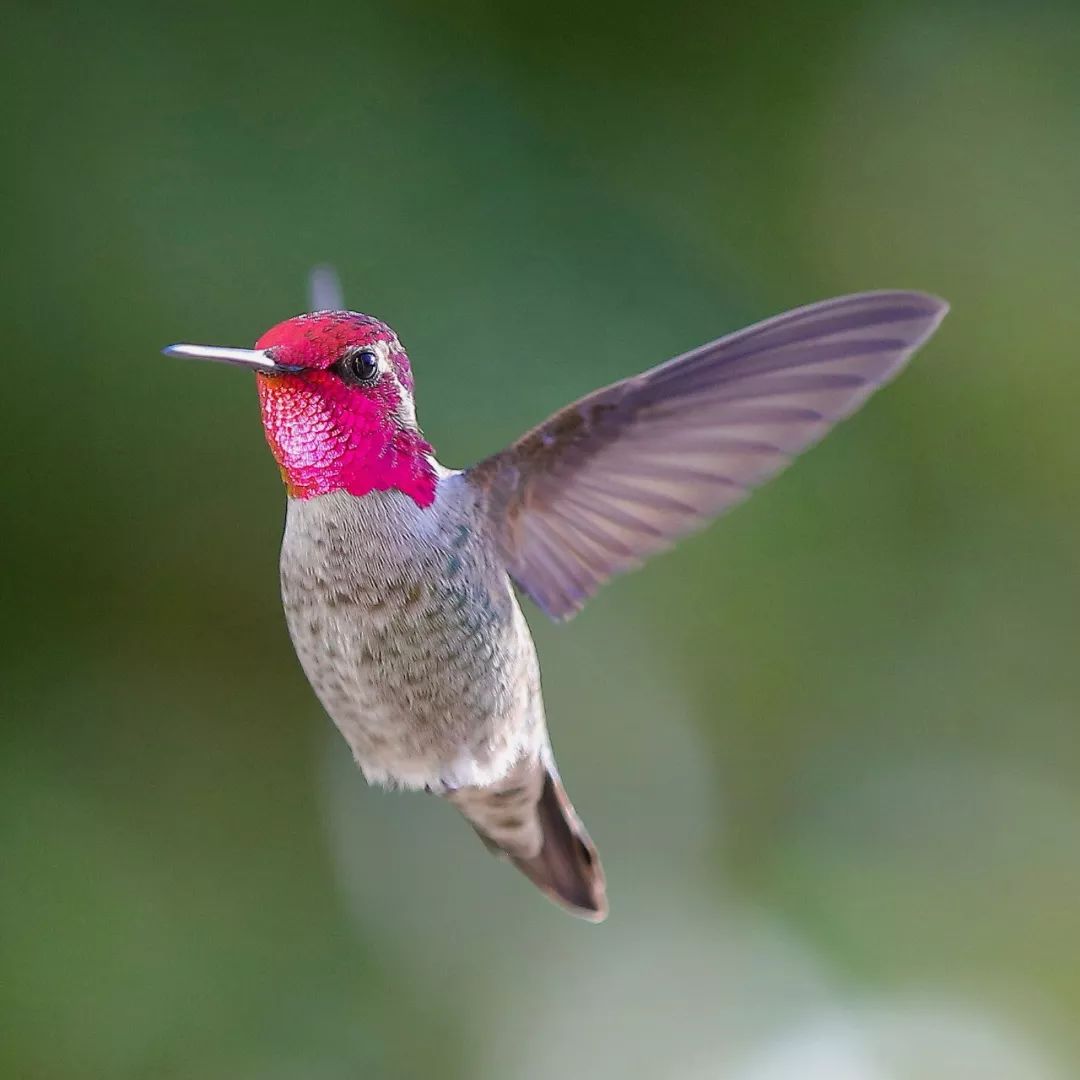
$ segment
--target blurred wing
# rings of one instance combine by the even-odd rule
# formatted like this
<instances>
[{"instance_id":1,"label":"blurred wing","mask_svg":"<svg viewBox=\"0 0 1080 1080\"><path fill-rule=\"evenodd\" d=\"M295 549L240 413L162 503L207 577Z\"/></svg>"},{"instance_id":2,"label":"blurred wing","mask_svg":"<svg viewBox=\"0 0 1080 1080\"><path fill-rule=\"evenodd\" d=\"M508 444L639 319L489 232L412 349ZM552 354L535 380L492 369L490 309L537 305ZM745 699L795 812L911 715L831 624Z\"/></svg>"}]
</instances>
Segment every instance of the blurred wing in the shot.
<instances>
[{"instance_id":1,"label":"blurred wing","mask_svg":"<svg viewBox=\"0 0 1080 1080\"><path fill-rule=\"evenodd\" d=\"M309 311L344 311L343 293L339 278L334 268L328 265L320 265L313 268L309 277Z\"/></svg>"},{"instance_id":2,"label":"blurred wing","mask_svg":"<svg viewBox=\"0 0 1080 1080\"><path fill-rule=\"evenodd\" d=\"M470 469L469 480L487 491L487 507L509 574L549 616L562 619L574 614L608 578L632 568L745 497L862 404L871 393L895 375L914 351L931 335L949 308L944 301L918 292L860 293L807 306L759 323L596 392L563 409L501 453Z\"/></svg>"}]
</instances>

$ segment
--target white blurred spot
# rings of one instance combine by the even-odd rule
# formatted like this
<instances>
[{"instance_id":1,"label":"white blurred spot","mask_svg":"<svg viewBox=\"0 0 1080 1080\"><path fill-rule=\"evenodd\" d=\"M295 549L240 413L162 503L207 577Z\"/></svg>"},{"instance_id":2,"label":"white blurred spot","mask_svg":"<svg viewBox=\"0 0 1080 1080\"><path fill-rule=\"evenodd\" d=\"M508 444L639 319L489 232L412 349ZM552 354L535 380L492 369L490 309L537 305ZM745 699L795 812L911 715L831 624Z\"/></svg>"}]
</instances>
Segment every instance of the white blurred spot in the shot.
<instances>
[{"instance_id":1,"label":"white blurred spot","mask_svg":"<svg viewBox=\"0 0 1080 1080\"><path fill-rule=\"evenodd\" d=\"M731 898L721 898L715 908L687 908L674 899L640 911L575 949L543 950L530 957L502 998L493 1003L485 1050L477 1075L492 1080L549 1080L554 1076L656 1080L683 1077L694 1062L708 1061L711 1070L692 1076L727 1076L725 1070L812 1010L828 1007L834 990L813 955L781 925Z\"/></svg>"},{"instance_id":2,"label":"white blurred spot","mask_svg":"<svg viewBox=\"0 0 1080 1080\"><path fill-rule=\"evenodd\" d=\"M929 999L859 1006L844 1012L829 1012L797 1026L754 1053L736 1071L720 1073L712 1066L683 1075L682 1080L706 1080L723 1074L733 1080L1066 1080L1064 1070L1004 1019L957 1003Z\"/></svg>"}]
</instances>

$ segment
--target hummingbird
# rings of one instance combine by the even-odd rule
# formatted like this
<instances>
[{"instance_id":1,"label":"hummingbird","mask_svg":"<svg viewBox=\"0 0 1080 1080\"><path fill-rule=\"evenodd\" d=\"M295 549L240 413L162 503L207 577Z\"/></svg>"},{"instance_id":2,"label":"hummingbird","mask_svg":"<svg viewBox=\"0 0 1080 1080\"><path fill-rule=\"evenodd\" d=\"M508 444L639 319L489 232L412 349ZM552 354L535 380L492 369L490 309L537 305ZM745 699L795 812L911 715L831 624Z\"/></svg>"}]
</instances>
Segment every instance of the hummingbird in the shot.
<instances>
[{"instance_id":1,"label":"hummingbird","mask_svg":"<svg viewBox=\"0 0 1080 1080\"><path fill-rule=\"evenodd\" d=\"M289 635L311 686L370 784L430 792L455 806L492 851L506 858L546 895L571 913L599 922L609 911L601 861L559 778L547 729L536 649L518 598L521 593L554 621L568 620L609 579L633 568L742 500L895 376L946 316L947 302L919 291L878 291L847 295L798 308L718 339L593 392L568 405L499 452L464 470L442 466L417 422L412 364L396 332L385 322L345 307L333 275L320 269L313 279L314 310L273 325L250 349L188 344L169 345L165 355L237 365L254 372L265 437L281 473L287 498L280 562L281 595Z\"/></svg>"}]
</instances>

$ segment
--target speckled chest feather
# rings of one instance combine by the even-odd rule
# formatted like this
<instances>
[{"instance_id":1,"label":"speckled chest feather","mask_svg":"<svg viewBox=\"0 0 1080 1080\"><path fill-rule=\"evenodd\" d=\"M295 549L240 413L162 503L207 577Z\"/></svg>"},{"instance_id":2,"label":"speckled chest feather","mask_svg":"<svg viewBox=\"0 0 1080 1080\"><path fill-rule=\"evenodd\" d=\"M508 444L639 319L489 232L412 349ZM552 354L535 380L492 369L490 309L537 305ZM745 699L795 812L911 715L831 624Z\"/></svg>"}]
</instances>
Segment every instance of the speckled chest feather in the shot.
<instances>
[{"instance_id":1,"label":"speckled chest feather","mask_svg":"<svg viewBox=\"0 0 1080 1080\"><path fill-rule=\"evenodd\" d=\"M399 491L374 491L359 498L342 492L289 502L281 558L282 595L290 634L307 677L371 783L438 790L491 783L505 775L519 758L538 749L546 740L535 650L507 574L497 557L470 488L459 475L443 476L433 506L423 507Z\"/></svg>"}]
</instances>

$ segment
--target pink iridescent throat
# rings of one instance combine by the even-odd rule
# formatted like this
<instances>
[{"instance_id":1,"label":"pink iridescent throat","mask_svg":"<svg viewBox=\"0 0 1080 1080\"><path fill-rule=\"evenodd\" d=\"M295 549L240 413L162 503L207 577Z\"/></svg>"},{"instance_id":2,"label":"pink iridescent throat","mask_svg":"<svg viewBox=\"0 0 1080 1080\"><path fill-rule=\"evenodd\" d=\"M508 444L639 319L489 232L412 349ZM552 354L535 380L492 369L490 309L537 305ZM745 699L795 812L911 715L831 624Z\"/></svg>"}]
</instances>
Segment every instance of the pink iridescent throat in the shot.
<instances>
[{"instance_id":1,"label":"pink iridescent throat","mask_svg":"<svg viewBox=\"0 0 1080 1080\"><path fill-rule=\"evenodd\" d=\"M272 329L259 340L257 348L273 348L280 363L301 362L305 369L294 374L256 375L265 434L291 498L305 499L342 490L359 497L375 490L397 489L425 508L434 501L437 481L430 445L405 417L402 398L413 385L407 359L387 326L356 313L322 313L295 318ZM376 341L390 343L394 373L387 372L370 387L347 383L336 371L327 369L340 357L344 348L368 346Z\"/></svg>"}]
</instances>

